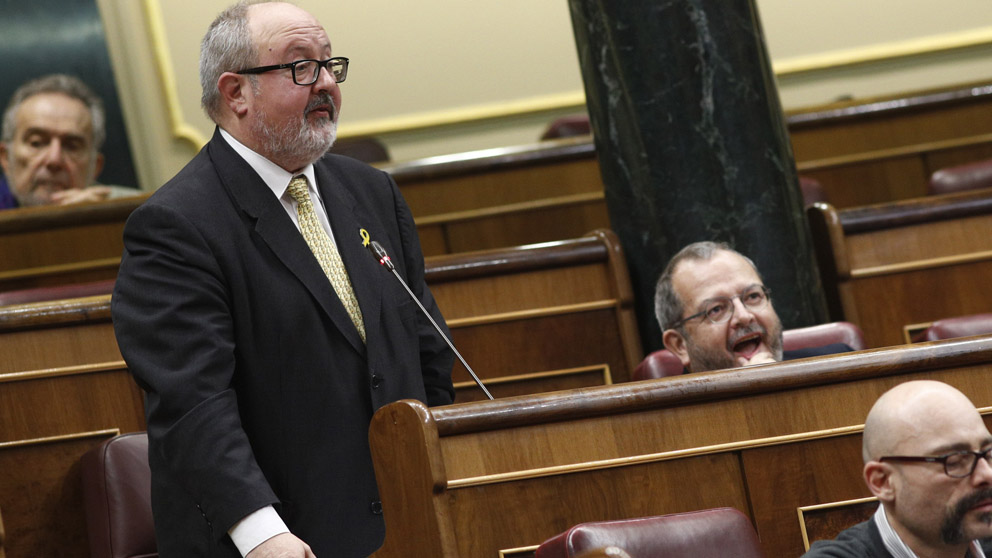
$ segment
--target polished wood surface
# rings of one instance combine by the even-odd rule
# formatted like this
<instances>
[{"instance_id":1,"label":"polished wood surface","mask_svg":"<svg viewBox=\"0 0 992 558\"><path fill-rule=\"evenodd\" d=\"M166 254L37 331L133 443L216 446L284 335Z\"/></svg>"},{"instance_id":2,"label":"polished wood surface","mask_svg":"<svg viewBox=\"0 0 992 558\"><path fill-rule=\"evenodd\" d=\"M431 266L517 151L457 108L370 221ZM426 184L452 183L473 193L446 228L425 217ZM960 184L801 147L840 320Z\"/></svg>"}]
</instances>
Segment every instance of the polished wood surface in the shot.
<instances>
[{"instance_id":1,"label":"polished wood surface","mask_svg":"<svg viewBox=\"0 0 992 558\"><path fill-rule=\"evenodd\" d=\"M0 308L0 472L0 505L5 512L9 556L88 556L78 460L82 454L117 433L145 430L142 396L120 357L110 321L109 296L103 296Z\"/></svg>"},{"instance_id":2,"label":"polished wood surface","mask_svg":"<svg viewBox=\"0 0 992 558\"><path fill-rule=\"evenodd\" d=\"M980 407L992 406L992 337L973 338L882 349L740 369L427 409L414 401L397 402L380 410L373 419L370 436L387 526L386 544L375 556L471 558L498 556L500 550L533 546L579 522L647 516L727 506L750 513L767 556L799 556L804 550L797 508L869 495L861 477L860 434L867 411L881 393L902 381L924 378L943 380L961 389Z\"/></svg>"},{"instance_id":3,"label":"polished wood surface","mask_svg":"<svg viewBox=\"0 0 992 558\"><path fill-rule=\"evenodd\" d=\"M944 318L992 310L992 293L981 279L992 275L992 189L838 210L826 204L819 204L807 209L821 276L829 303L831 319L851 321L860 326L870 347L878 347L906 342L904 329Z\"/></svg>"},{"instance_id":4,"label":"polished wood surface","mask_svg":"<svg viewBox=\"0 0 992 558\"><path fill-rule=\"evenodd\" d=\"M616 236L610 231L597 231L585 237L546 244L427 258L425 277L450 328L455 345L482 380L497 379L495 390L499 395L533 393L586 385L600 385L626 381L643 356L635 321L633 296L625 262ZM481 391L466 384L458 393L459 402L484 397ZM470 382L469 374L458 362L453 373L455 382Z\"/></svg>"},{"instance_id":5,"label":"polished wood surface","mask_svg":"<svg viewBox=\"0 0 992 558\"><path fill-rule=\"evenodd\" d=\"M2 291L112 279L116 276L123 248L122 233L126 218L148 195L62 207L25 208L0 211L0 287Z\"/></svg>"}]
</instances>

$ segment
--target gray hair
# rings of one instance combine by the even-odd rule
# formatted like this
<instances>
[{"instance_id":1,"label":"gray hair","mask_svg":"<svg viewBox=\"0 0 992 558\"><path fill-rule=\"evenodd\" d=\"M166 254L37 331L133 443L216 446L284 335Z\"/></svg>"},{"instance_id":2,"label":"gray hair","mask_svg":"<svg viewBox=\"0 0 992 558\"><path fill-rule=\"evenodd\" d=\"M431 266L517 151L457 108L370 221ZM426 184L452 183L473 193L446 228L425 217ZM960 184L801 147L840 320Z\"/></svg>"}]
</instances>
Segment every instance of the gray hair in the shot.
<instances>
[{"instance_id":1,"label":"gray hair","mask_svg":"<svg viewBox=\"0 0 992 558\"><path fill-rule=\"evenodd\" d=\"M252 5L266 2L268 0L241 0L218 15L211 24L201 43L199 70L202 91L201 104L207 115L215 122L220 118L221 97L218 87L219 78L224 72L246 69L257 65L259 57L257 47L251 35L248 19L248 8ZM257 76L250 76L254 85Z\"/></svg>"},{"instance_id":2,"label":"gray hair","mask_svg":"<svg viewBox=\"0 0 992 558\"><path fill-rule=\"evenodd\" d=\"M760 273L752 260L732 249L728 244L721 242L701 241L686 246L670 259L656 285L655 298L655 314L662 331L670 330L673 324L679 321L684 311L684 303L675 291L673 284L673 275L678 265L685 260L702 261L709 261L718 251L725 251L734 253L745 259L754 269L760 279ZM680 325L676 330L685 335L684 331Z\"/></svg>"},{"instance_id":3,"label":"gray hair","mask_svg":"<svg viewBox=\"0 0 992 558\"><path fill-rule=\"evenodd\" d=\"M64 74L50 74L29 81L20 86L14 93L7 106L3 116L2 132L0 132L0 140L7 143L11 142L14 138L16 126L16 114L18 109L23 102L32 96L45 93L59 93L81 101L90 112L92 132L92 150L96 153L102 146L106 137L106 117L103 102L86 84L76 77Z\"/></svg>"}]
</instances>

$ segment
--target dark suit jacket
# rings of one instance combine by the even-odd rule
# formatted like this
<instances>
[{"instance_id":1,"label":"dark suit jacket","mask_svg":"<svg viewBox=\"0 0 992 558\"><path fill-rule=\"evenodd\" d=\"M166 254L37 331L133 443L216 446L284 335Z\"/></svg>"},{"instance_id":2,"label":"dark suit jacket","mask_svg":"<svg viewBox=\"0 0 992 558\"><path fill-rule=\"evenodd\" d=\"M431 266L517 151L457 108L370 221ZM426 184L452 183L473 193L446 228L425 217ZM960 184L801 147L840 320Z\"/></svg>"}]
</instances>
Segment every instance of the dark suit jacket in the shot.
<instances>
[{"instance_id":1,"label":"dark suit jacket","mask_svg":"<svg viewBox=\"0 0 992 558\"><path fill-rule=\"evenodd\" d=\"M145 389L154 514L161 557L239 556L226 531L245 515L272 503L294 533L312 546L318 556L366 556L381 545L385 532L366 432L374 410L390 402L410 397L431 404L449 404L454 396L450 378L453 355L400 285L361 244L361 227L388 250L400 274L439 324L444 322L423 279L423 260L413 220L393 180L385 173L342 156L327 155L315 165L317 180L341 256L349 272L365 320L367 348L306 243L279 202L252 169L218 134L185 168L131 215L124 230L125 249L112 303L115 330L123 356L139 384Z\"/></svg>"}]
</instances>

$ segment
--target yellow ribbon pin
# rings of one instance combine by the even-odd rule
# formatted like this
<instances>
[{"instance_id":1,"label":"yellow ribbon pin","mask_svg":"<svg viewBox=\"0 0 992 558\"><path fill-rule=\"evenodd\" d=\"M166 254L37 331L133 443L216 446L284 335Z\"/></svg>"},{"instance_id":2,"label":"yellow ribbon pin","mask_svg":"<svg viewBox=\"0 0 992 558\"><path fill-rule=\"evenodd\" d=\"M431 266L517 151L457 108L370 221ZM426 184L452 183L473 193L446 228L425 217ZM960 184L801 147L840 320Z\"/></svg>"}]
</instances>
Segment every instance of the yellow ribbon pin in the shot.
<instances>
[{"instance_id":1,"label":"yellow ribbon pin","mask_svg":"<svg viewBox=\"0 0 992 558\"><path fill-rule=\"evenodd\" d=\"M370 242L370 236L368 232L363 228L360 229L360 234L363 240L363 245L364 247L368 247Z\"/></svg>"}]
</instances>

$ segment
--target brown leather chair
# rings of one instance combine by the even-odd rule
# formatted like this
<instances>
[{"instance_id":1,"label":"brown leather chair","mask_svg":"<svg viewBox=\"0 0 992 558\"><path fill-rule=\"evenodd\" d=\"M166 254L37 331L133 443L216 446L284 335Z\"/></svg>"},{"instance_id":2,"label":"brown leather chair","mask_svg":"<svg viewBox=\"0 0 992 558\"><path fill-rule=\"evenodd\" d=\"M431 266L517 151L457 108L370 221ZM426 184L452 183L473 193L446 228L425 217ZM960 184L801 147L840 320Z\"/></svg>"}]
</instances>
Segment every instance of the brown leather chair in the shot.
<instances>
[{"instance_id":1,"label":"brown leather chair","mask_svg":"<svg viewBox=\"0 0 992 558\"><path fill-rule=\"evenodd\" d=\"M84 297L91 296L111 294L115 283L114 279L95 282L26 289L0 292L0 306L5 306Z\"/></svg>"},{"instance_id":2,"label":"brown leather chair","mask_svg":"<svg viewBox=\"0 0 992 558\"><path fill-rule=\"evenodd\" d=\"M81 460L84 502L91 558L151 558L158 557L151 509L150 480L151 476L147 458L148 446L147 436L144 432L119 435L104 442L84 455Z\"/></svg>"},{"instance_id":3,"label":"brown leather chair","mask_svg":"<svg viewBox=\"0 0 992 558\"><path fill-rule=\"evenodd\" d=\"M572 115L558 118L551 123L542 135L540 139L545 140L592 134L590 121L587 115L583 114L581 115Z\"/></svg>"},{"instance_id":4,"label":"brown leather chair","mask_svg":"<svg viewBox=\"0 0 992 558\"><path fill-rule=\"evenodd\" d=\"M913 337L914 342L932 341L992 333L992 313L984 313L943 319L933 322L927 329Z\"/></svg>"},{"instance_id":5,"label":"brown leather chair","mask_svg":"<svg viewBox=\"0 0 992 558\"><path fill-rule=\"evenodd\" d=\"M799 176L799 184L804 204L804 206L809 206L815 203L827 203L826 193L821 183L817 180L809 177Z\"/></svg>"},{"instance_id":6,"label":"brown leather chair","mask_svg":"<svg viewBox=\"0 0 992 558\"><path fill-rule=\"evenodd\" d=\"M928 194L932 195L943 194L986 188L992 188L992 159L937 170L931 175L928 185Z\"/></svg>"},{"instance_id":7,"label":"brown leather chair","mask_svg":"<svg viewBox=\"0 0 992 558\"><path fill-rule=\"evenodd\" d=\"M722 558L729 555L738 558L760 558L764 556L755 531L748 517L734 508L719 508L709 510L643 518L585 523L577 525L541 544L536 551L536 558L575 558L591 551L599 552L610 547L616 547L633 558Z\"/></svg>"},{"instance_id":8,"label":"brown leather chair","mask_svg":"<svg viewBox=\"0 0 992 558\"><path fill-rule=\"evenodd\" d=\"M794 350L817 347L838 343L846 344L854 350L862 350L866 348L863 334L859 327L849 322L834 322L783 331L783 350ZM635 369L632 375L634 381L678 375L683 374L683 367L681 361L666 348L649 354Z\"/></svg>"},{"instance_id":9,"label":"brown leather chair","mask_svg":"<svg viewBox=\"0 0 992 558\"><path fill-rule=\"evenodd\" d=\"M330 151L331 153L338 154L350 157L366 163L374 163L387 162L391 159L386 147L381 141L374 137L356 137L336 140Z\"/></svg>"}]
</instances>

